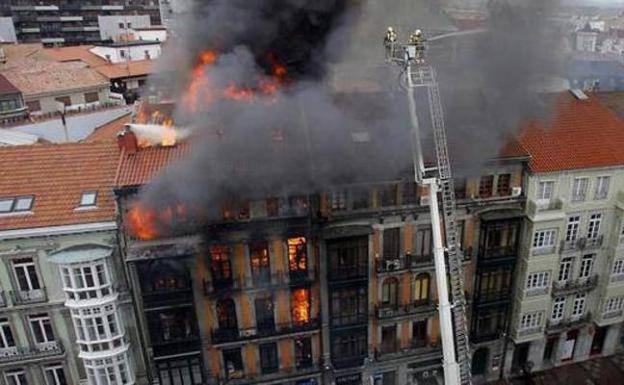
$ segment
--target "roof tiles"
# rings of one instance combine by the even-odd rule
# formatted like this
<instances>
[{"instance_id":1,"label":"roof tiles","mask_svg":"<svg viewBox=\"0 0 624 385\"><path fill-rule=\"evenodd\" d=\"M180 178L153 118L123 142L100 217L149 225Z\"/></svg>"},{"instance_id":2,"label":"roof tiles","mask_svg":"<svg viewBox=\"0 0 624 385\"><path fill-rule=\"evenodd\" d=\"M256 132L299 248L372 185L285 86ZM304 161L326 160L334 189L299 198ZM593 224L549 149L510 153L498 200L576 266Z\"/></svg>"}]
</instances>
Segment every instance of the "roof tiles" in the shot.
<instances>
[{"instance_id":1,"label":"roof tiles","mask_svg":"<svg viewBox=\"0 0 624 385\"><path fill-rule=\"evenodd\" d=\"M191 146L187 143L183 143L173 146L158 146L138 149L140 150L133 154L122 153L121 159L118 172L115 183L115 186L119 188L140 186L147 183L162 169L166 166L174 162L183 158L189 154Z\"/></svg>"}]
</instances>

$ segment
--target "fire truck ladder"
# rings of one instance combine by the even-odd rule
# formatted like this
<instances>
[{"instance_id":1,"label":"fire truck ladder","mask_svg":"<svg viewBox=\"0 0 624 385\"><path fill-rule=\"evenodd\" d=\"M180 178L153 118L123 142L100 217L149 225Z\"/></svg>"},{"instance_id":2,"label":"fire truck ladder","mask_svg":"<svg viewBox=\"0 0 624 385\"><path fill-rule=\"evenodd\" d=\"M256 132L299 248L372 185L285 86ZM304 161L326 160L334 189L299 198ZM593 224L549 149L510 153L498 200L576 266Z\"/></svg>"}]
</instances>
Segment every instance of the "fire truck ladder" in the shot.
<instances>
[{"instance_id":1,"label":"fire truck ladder","mask_svg":"<svg viewBox=\"0 0 624 385\"><path fill-rule=\"evenodd\" d=\"M447 138L442 105L435 71L432 67L422 63L408 63L406 71L408 79L408 92L412 93L415 89L423 87L427 90L428 101L431 121L434 137L437 165L437 182L442 198L442 209L446 238L446 252L448 259L452 305L452 312L457 360L461 384L471 384L471 375L469 346L466 315L466 303L464 291L463 264L462 266L463 255L458 247L458 242L455 193L448 151ZM411 94L411 108L415 108L414 96ZM424 173L433 169L423 169Z\"/></svg>"}]
</instances>

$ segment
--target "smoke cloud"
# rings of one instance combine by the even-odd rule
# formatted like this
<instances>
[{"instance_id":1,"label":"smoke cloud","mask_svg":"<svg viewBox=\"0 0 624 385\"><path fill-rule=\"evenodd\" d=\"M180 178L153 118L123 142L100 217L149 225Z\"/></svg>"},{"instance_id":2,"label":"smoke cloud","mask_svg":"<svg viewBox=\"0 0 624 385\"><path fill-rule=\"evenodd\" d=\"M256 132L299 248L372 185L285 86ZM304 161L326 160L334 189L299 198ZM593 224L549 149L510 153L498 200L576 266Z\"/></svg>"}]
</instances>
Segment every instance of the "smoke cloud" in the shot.
<instances>
[{"instance_id":1,"label":"smoke cloud","mask_svg":"<svg viewBox=\"0 0 624 385\"><path fill-rule=\"evenodd\" d=\"M396 25L404 40L414 27L437 33L454 31L453 27L436 0L386 2L371 0L356 2L344 0L257 0L213 0L196 2L192 13L177 33L178 40L167 49L160 66L181 71L164 71L152 81L165 87L177 102L186 100L193 71L200 53L209 50L218 52L216 61L200 71L210 80L201 84L199 108L189 109L188 104L178 103L175 114L176 123L194 128L193 150L189 158L170 166L141 191L143 203L157 209L183 203L210 217L217 215L220 202L310 193L336 185L393 180L411 175L410 123L404 91L397 86L400 70L384 63L383 34L387 25ZM557 71L556 36L547 28L550 12L555 10L556 2L545 0L525 0L516 2L491 2L488 33L431 43L430 59L439 70L452 154L456 162L464 165L462 172L476 172L489 156L493 156L523 120L544 115L547 110L531 87L533 80ZM276 93L264 94L257 88L272 75L277 64L288 69ZM229 100L218 97L218 91L234 85L257 92L251 100ZM423 104L419 111L426 134L428 110Z\"/></svg>"}]
</instances>

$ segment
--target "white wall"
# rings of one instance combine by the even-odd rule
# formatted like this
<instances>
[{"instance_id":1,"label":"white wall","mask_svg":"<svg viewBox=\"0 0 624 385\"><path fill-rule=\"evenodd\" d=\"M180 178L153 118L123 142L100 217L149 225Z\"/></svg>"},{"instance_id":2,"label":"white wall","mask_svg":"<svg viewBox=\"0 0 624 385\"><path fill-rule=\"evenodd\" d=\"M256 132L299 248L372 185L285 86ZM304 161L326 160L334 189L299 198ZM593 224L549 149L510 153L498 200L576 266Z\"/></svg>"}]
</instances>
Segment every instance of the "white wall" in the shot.
<instances>
[{"instance_id":1,"label":"white wall","mask_svg":"<svg viewBox=\"0 0 624 385\"><path fill-rule=\"evenodd\" d=\"M586 51L595 52L597 43L598 34L594 32L577 32L576 39L576 51Z\"/></svg>"},{"instance_id":2,"label":"white wall","mask_svg":"<svg viewBox=\"0 0 624 385\"><path fill-rule=\"evenodd\" d=\"M151 24L149 15L118 15L114 16L98 16L98 23L100 31L101 40L107 40L111 39L114 41L118 41L120 35L130 32L132 32L132 28L143 27L149 27ZM123 28L119 25L123 23Z\"/></svg>"},{"instance_id":3,"label":"white wall","mask_svg":"<svg viewBox=\"0 0 624 385\"><path fill-rule=\"evenodd\" d=\"M13 43L17 42L17 38L12 18L10 17L0 17L0 42L5 42Z\"/></svg>"},{"instance_id":4,"label":"white wall","mask_svg":"<svg viewBox=\"0 0 624 385\"><path fill-rule=\"evenodd\" d=\"M97 46L90 49L91 52L105 59L110 60L111 63L119 63L129 61L143 60L146 59L146 51L149 53L150 59L155 59L159 57L161 53L161 44L146 44L144 45L116 46L115 47L103 46Z\"/></svg>"},{"instance_id":5,"label":"white wall","mask_svg":"<svg viewBox=\"0 0 624 385\"><path fill-rule=\"evenodd\" d=\"M108 86L103 86L103 87L80 92L62 94L60 93L55 95L40 97L33 97L25 98L25 102L29 102L35 100L39 100L41 111L30 111L33 115L57 112L58 110L58 103L55 98L69 96L71 101L71 105L66 107L67 110L72 110L102 103L106 103L111 101L109 96L110 90ZM92 92L98 92L100 101L88 104L85 101L85 93L89 93Z\"/></svg>"},{"instance_id":6,"label":"white wall","mask_svg":"<svg viewBox=\"0 0 624 385\"><path fill-rule=\"evenodd\" d=\"M167 30L163 29L151 29L149 30L140 30L134 31L135 38L138 40L156 41L160 41L162 42L167 40Z\"/></svg>"}]
</instances>

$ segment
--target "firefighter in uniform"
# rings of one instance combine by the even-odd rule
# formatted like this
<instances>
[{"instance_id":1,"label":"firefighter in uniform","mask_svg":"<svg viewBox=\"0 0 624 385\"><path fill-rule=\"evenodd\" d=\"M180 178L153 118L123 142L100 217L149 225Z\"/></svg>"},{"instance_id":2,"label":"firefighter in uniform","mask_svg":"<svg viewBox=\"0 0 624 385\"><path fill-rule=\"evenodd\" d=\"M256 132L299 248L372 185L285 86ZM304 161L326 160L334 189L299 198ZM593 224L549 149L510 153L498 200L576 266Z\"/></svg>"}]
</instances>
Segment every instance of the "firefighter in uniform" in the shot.
<instances>
[{"instance_id":1,"label":"firefighter in uniform","mask_svg":"<svg viewBox=\"0 0 624 385\"><path fill-rule=\"evenodd\" d=\"M397 41L397 33L395 32L393 27L388 27L387 30L386 34L384 38L384 45L386 48L386 54L387 58L391 58L393 55L394 48Z\"/></svg>"},{"instance_id":2,"label":"firefighter in uniform","mask_svg":"<svg viewBox=\"0 0 624 385\"><path fill-rule=\"evenodd\" d=\"M425 40L422 32L419 28L409 35L409 44L415 46L416 50L416 62L420 63L424 63L424 42Z\"/></svg>"}]
</instances>

